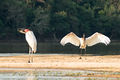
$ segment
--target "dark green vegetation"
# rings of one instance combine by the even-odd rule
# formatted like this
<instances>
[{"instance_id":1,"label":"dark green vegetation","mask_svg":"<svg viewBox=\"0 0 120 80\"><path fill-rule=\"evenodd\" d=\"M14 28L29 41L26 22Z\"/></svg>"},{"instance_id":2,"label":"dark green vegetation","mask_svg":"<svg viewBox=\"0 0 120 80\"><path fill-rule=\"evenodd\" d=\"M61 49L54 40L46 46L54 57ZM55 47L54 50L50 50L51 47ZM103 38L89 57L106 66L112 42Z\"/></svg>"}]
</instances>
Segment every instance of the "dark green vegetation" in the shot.
<instances>
[{"instance_id":1,"label":"dark green vegetation","mask_svg":"<svg viewBox=\"0 0 120 80\"><path fill-rule=\"evenodd\" d=\"M38 39L43 41L46 40L58 40L62 38L63 36L72 31L73 32L80 36L84 33L88 36L89 36L95 32L97 31L102 33L113 39L120 39L119 37L120 35L120 0L0 0L0 39L8 39L8 38L13 40L20 39L23 37L20 33L17 32L17 28L23 27L28 28L33 30Z\"/></svg>"}]
</instances>

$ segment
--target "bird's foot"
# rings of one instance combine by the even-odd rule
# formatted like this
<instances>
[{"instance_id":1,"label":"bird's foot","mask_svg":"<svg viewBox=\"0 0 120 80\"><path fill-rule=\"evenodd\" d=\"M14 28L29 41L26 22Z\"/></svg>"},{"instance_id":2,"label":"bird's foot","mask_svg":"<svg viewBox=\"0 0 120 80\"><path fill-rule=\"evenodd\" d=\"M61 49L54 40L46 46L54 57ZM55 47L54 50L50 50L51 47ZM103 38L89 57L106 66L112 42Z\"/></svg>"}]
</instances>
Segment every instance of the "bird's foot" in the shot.
<instances>
[{"instance_id":1,"label":"bird's foot","mask_svg":"<svg viewBox=\"0 0 120 80\"><path fill-rule=\"evenodd\" d=\"M30 59L28 62L29 63L31 63Z\"/></svg>"},{"instance_id":2,"label":"bird's foot","mask_svg":"<svg viewBox=\"0 0 120 80\"><path fill-rule=\"evenodd\" d=\"M82 57L78 58L81 59L82 59Z\"/></svg>"},{"instance_id":3,"label":"bird's foot","mask_svg":"<svg viewBox=\"0 0 120 80\"><path fill-rule=\"evenodd\" d=\"M29 60L28 63L32 63L34 61Z\"/></svg>"}]
</instances>

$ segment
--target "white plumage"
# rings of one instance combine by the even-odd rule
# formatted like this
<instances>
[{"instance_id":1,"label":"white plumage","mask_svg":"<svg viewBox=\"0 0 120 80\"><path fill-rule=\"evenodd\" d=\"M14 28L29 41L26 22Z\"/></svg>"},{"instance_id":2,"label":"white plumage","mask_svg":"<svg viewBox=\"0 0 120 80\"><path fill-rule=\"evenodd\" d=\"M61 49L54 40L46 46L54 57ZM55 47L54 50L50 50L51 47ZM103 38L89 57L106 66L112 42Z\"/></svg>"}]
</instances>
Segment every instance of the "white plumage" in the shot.
<instances>
[{"instance_id":1,"label":"white plumage","mask_svg":"<svg viewBox=\"0 0 120 80\"><path fill-rule=\"evenodd\" d=\"M27 31L29 32L26 32L25 36L26 40L31 48L33 53L35 53L37 48L37 41L33 32L31 31Z\"/></svg>"},{"instance_id":2,"label":"white plumage","mask_svg":"<svg viewBox=\"0 0 120 80\"><path fill-rule=\"evenodd\" d=\"M64 37L62 39L60 43L64 46L65 44L70 43L76 46L79 46L80 44L80 38L77 36L72 32L68 34Z\"/></svg>"},{"instance_id":3,"label":"white plumage","mask_svg":"<svg viewBox=\"0 0 120 80\"><path fill-rule=\"evenodd\" d=\"M22 28L20 28L17 30L21 33L25 34L25 37L27 42L29 46L29 59L28 63L33 62L33 59L31 54L35 53L37 49L37 42L36 38L34 34L31 30Z\"/></svg>"},{"instance_id":4,"label":"white plumage","mask_svg":"<svg viewBox=\"0 0 120 80\"><path fill-rule=\"evenodd\" d=\"M87 38L86 39L86 45L88 46L92 46L98 43L102 43L106 45L108 45L110 43L110 39L106 36L100 33L97 32L95 33L91 36Z\"/></svg>"},{"instance_id":5,"label":"white plumage","mask_svg":"<svg viewBox=\"0 0 120 80\"><path fill-rule=\"evenodd\" d=\"M86 46L92 46L99 43L104 43L102 44L108 45L110 43L110 39L106 36L102 34L97 32L95 33L91 36L87 38L84 37L80 38L72 32L70 32L70 33L66 35L66 36L62 38L60 42L62 46L63 45L64 47L65 44L70 43L76 46L80 46L81 49L86 49Z\"/></svg>"}]
</instances>

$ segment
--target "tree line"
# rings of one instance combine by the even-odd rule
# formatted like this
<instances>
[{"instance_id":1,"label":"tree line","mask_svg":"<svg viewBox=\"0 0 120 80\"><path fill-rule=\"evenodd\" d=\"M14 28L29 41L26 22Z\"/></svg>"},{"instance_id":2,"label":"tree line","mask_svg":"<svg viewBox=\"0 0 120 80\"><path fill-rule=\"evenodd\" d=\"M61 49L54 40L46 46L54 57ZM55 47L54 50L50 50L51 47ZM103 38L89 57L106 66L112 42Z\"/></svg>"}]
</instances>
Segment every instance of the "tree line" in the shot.
<instances>
[{"instance_id":1,"label":"tree line","mask_svg":"<svg viewBox=\"0 0 120 80\"><path fill-rule=\"evenodd\" d=\"M119 37L120 35L120 1L118 0L0 0L0 39L21 39L22 37L22 35L21 34L17 32L17 28L28 28L34 31L35 34L39 40L58 40L62 38L65 35L70 32L73 32L80 36L84 33L87 35L85 36L89 36L95 32L99 32L104 34L111 38L112 39L120 39Z\"/></svg>"}]
</instances>

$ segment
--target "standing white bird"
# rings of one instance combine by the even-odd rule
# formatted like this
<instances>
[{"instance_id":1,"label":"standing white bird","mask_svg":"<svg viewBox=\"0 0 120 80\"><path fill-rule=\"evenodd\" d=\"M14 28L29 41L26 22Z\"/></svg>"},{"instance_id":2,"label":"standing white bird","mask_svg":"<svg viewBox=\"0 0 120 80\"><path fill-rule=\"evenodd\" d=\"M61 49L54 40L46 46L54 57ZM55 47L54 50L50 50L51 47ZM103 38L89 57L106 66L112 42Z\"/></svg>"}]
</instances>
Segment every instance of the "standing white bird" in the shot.
<instances>
[{"instance_id":1,"label":"standing white bird","mask_svg":"<svg viewBox=\"0 0 120 80\"><path fill-rule=\"evenodd\" d=\"M70 43L76 46L80 46L80 49L84 49L86 50L86 46L92 46L98 43L105 43L103 44L108 45L110 43L110 39L106 36L102 34L97 32L95 33L91 36L87 38L86 39L84 33L82 38L80 38L75 34L72 32L71 32L69 33L64 37L62 38L60 42L62 46L63 45L64 47L65 44ZM81 50L81 51L82 51L83 50Z\"/></svg>"},{"instance_id":2,"label":"standing white bird","mask_svg":"<svg viewBox=\"0 0 120 80\"><path fill-rule=\"evenodd\" d=\"M34 34L31 30L22 28L20 28L17 30L21 33L25 34L25 37L27 42L29 46L29 59L28 63L34 62L33 61L33 59L32 54L35 53L36 53L37 47L37 42L36 38Z\"/></svg>"}]
</instances>

